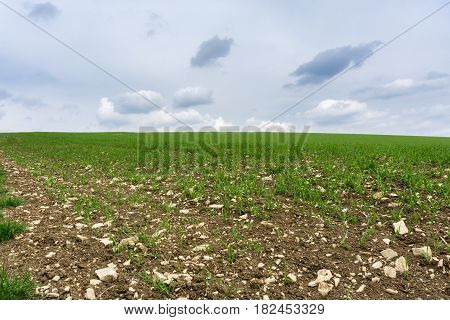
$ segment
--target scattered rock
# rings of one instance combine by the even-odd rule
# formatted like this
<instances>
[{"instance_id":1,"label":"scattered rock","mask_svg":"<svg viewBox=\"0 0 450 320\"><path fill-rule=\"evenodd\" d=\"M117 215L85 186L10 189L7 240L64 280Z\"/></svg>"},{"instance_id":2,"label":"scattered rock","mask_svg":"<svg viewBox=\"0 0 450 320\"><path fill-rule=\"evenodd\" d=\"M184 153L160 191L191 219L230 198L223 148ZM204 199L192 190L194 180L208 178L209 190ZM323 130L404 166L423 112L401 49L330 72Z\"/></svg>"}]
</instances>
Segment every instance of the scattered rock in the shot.
<instances>
[{"instance_id":1,"label":"scattered rock","mask_svg":"<svg viewBox=\"0 0 450 320\"><path fill-rule=\"evenodd\" d=\"M93 225L92 224L92 229L98 229L105 226L105 224L103 223L97 223Z\"/></svg>"},{"instance_id":2,"label":"scattered rock","mask_svg":"<svg viewBox=\"0 0 450 320\"><path fill-rule=\"evenodd\" d=\"M125 246L134 247L138 241L139 239L137 237L133 236L133 237L126 238L121 240L119 244L119 246Z\"/></svg>"},{"instance_id":3,"label":"scattered rock","mask_svg":"<svg viewBox=\"0 0 450 320\"><path fill-rule=\"evenodd\" d=\"M80 223L76 223L75 226L76 229L79 230L80 230L87 227L87 225L85 224Z\"/></svg>"},{"instance_id":4,"label":"scattered rock","mask_svg":"<svg viewBox=\"0 0 450 320\"><path fill-rule=\"evenodd\" d=\"M408 229L405 224L403 220L401 220L393 224L394 230L394 232L397 234L402 235L408 233Z\"/></svg>"},{"instance_id":5,"label":"scattered rock","mask_svg":"<svg viewBox=\"0 0 450 320\"><path fill-rule=\"evenodd\" d=\"M108 268L99 269L95 271L96 274L101 281L108 282L114 281L118 277L117 273L115 269L110 267L106 267Z\"/></svg>"},{"instance_id":6,"label":"scattered rock","mask_svg":"<svg viewBox=\"0 0 450 320\"><path fill-rule=\"evenodd\" d=\"M60 276L55 276L51 279L56 282L57 282L61 279Z\"/></svg>"},{"instance_id":7,"label":"scattered rock","mask_svg":"<svg viewBox=\"0 0 450 320\"><path fill-rule=\"evenodd\" d=\"M209 245L207 244L202 244L204 245L200 245L193 248L194 253L195 252L202 251L206 251L209 247Z\"/></svg>"},{"instance_id":8,"label":"scattered rock","mask_svg":"<svg viewBox=\"0 0 450 320\"><path fill-rule=\"evenodd\" d=\"M96 298L94 289L90 288L89 287L86 291L85 296L86 299L91 300L96 300Z\"/></svg>"},{"instance_id":9,"label":"scattered rock","mask_svg":"<svg viewBox=\"0 0 450 320\"><path fill-rule=\"evenodd\" d=\"M287 275L287 279L288 278L290 282L294 283L297 282L297 277L293 274L291 273Z\"/></svg>"},{"instance_id":10,"label":"scattered rock","mask_svg":"<svg viewBox=\"0 0 450 320\"><path fill-rule=\"evenodd\" d=\"M358 293L362 293L366 287L366 285L362 284L364 285L362 285L355 291Z\"/></svg>"},{"instance_id":11,"label":"scattered rock","mask_svg":"<svg viewBox=\"0 0 450 320\"><path fill-rule=\"evenodd\" d=\"M96 286L102 283L103 282L97 279L91 279L90 281L90 285L95 286Z\"/></svg>"},{"instance_id":12,"label":"scattered rock","mask_svg":"<svg viewBox=\"0 0 450 320\"><path fill-rule=\"evenodd\" d=\"M377 192L373 194L373 198L377 200L381 199L383 195L382 192Z\"/></svg>"},{"instance_id":13,"label":"scattered rock","mask_svg":"<svg viewBox=\"0 0 450 320\"><path fill-rule=\"evenodd\" d=\"M423 246L425 247L417 248L413 248L412 251L414 256L421 256L425 258L426 260L431 261L432 257L432 252L430 247L428 246Z\"/></svg>"},{"instance_id":14,"label":"scattered rock","mask_svg":"<svg viewBox=\"0 0 450 320\"><path fill-rule=\"evenodd\" d=\"M381 280L380 279L379 277L373 277L371 280L372 282L377 283Z\"/></svg>"},{"instance_id":15,"label":"scattered rock","mask_svg":"<svg viewBox=\"0 0 450 320\"><path fill-rule=\"evenodd\" d=\"M107 238L101 238L103 239L98 239L104 246L108 246L113 244L113 241L111 239Z\"/></svg>"},{"instance_id":16,"label":"scattered rock","mask_svg":"<svg viewBox=\"0 0 450 320\"><path fill-rule=\"evenodd\" d=\"M389 248L387 249L386 249L382 251L381 250L381 254L385 259L389 260L393 258L398 256L397 252Z\"/></svg>"},{"instance_id":17,"label":"scattered rock","mask_svg":"<svg viewBox=\"0 0 450 320\"><path fill-rule=\"evenodd\" d=\"M396 269L392 267L388 266L385 266L384 268L384 272L385 276L392 278L396 278Z\"/></svg>"},{"instance_id":18,"label":"scattered rock","mask_svg":"<svg viewBox=\"0 0 450 320\"><path fill-rule=\"evenodd\" d=\"M260 263L256 266L260 269L262 268L266 265L264 263Z\"/></svg>"},{"instance_id":19,"label":"scattered rock","mask_svg":"<svg viewBox=\"0 0 450 320\"><path fill-rule=\"evenodd\" d=\"M340 278L335 277L334 279L333 277L335 287L337 287L338 286L340 282Z\"/></svg>"},{"instance_id":20,"label":"scattered rock","mask_svg":"<svg viewBox=\"0 0 450 320\"><path fill-rule=\"evenodd\" d=\"M191 211L188 209L182 209L178 212L180 212L180 214L187 214Z\"/></svg>"},{"instance_id":21,"label":"scattered rock","mask_svg":"<svg viewBox=\"0 0 450 320\"><path fill-rule=\"evenodd\" d=\"M78 235L76 236L78 241L83 242L89 239L88 238L88 237L80 235Z\"/></svg>"},{"instance_id":22,"label":"scattered rock","mask_svg":"<svg viewBox=\"0 0 450 320\"><path fill-rule=\"evenodd\" d=\"M323 282L329 281L332 277L332 273L330 270L326 269L322 269L317 272L317 276L316 280L312 281L307 286L314 287Z\"/></svg>"},{"instance_id":23,"label":"scattered rock","mask_svg":"<svg viewBox=\"0 0 450 320\"><path fill-rule=\"evenodd\" d=\"M263 300L270 300L270 299L268 295L263 295Z\"/></svg>"},{"instance_id":24,"label":"scattered rock","mask_svg":"<svg viewBox=\"0 0 450 320\"><path fill-rule=\"evenodd\" d=\"M391 208L395 208L399 207L399 203L397 202L390 202L389 204L388 202L388 207Z\"/></svg>"},{"instance_id":25,"label":"scattered rock","mask_svg":"<svg viewBox=\"0 0 450 320\"><path fill-rule=\"evenodd\" d=\"M380 269L383 265L381 261L379 261L375 262L373 265L372 263L372 268L375 269Z\"/></svg>"},{"instance_id":26,"label":"scattered rock","mask_svg":"<svg viewBox=\"0 0 450 320\"><path fill-rule=\"evenodd\" d=\"M385 290L386 292L393 295L398 293L398 291L393 289L388 288L388 289Z\"/></svg>"},{"instance_id":27,"label":"scattered rock","mask_svg":"<svg viewBox=\"0 0 450 320\"><path fill-rule=\"evenodd\" d=\"M44 257L49 258L51 258L55 256L57 254L54 252L50 252Z\"/></svg>"},{"instance_id":28,"label":"scattered rock","mask_svg":"<svg viewBox=\"0 0 450 320\"><path fill-rule=\"evenodd\" d=\"M319 293L323 296L325 296L333 289L333 285L325 282L320 282L318 288Z\"/></svg>"},{"instance_id":29,"label":"scattered rock","mask_svg":"<svg viewBox=\"0 0 450 320\"><path fill-rule=\"evenodd\" d=\"M276 280L273 276L270 277L264 280L265 285L268 285L277 281Z\"/></svg>"},{"instance_id":30,"label":"scattered rock","mask_svg":"<svg viewBox=\"0 0 450 320\"><path fill-rule=\"evenodd\" d=\"M395 267L396 271L402 274L403 274L409 270L406 259L402 256L397 259L396 259L395 263Z\"/></svg>"},{"instance_id":31,"label":"scattered rock","mask_svg":"<svg viewBox=\"0 0 450 320\"><path fill-rule=\"evenodd\" d=\"M213 204L208 206L210 207L208 208L215 209L221 209L225 206L222 204Z\"/></svg>"},{"instance_id":32,"label":"scattered rock","mask_svg":"<svg viewBox=\"0 0 450 320\"><path fill-rule=\"evenodd\" d=\"M391 240L387 238L381 240L388 245L390 244Z\"/></svg>"}]
</instances>

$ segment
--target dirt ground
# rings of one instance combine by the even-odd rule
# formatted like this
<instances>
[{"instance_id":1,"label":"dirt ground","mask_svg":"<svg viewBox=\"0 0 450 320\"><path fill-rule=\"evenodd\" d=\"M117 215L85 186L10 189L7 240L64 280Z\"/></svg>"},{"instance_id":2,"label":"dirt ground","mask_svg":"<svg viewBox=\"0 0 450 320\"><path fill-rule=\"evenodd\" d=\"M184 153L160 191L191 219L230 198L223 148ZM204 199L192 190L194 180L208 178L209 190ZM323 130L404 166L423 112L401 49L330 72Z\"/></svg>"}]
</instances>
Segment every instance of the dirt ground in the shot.
<instances>
[{"instance_id":1,"label":"dirt ground","mask_svg":"<svg viewBox=\"0 0 450 320\"><path fill-rule=\"evenodd\" d=\"M115 228L125 221L134 221L132 212L123 211L113 224L96 228L85 226L70 205L52 201L45 188L26 170L19 167L2 155L0 161L8 175L7 186L12 194L22 197L26 202L20 207L4 209L5 216L27 224L28 231L7 242L0 245L1 262L11 271L30 271L35 282L39 284L38 293L44 299L86 299L87 288L93 289L96 299L450 299L448 246L439 252L433 252L433 258L428 262L423 257L414 255L411 249L426 246L431 235L448 231L449 213L439 216L434 224L425 224L402 236L395 236L390 222L377 226L376 237L370 239L363 250L357 243L365 226L352 226L347 229L347 240L343 246L342 227L337 223L325 224L318 218L302 214L292 214L293 208L287 208L267 221L254 220L244 215L233 218L236 225L243 225L240 241L259 243L259 250L248 249L248 254L240 253L230 261L223 249L215 250L214 232L230 229L229 223L209 216L201 204L191 204L197 210L191 210L193 224L186 227L186 242L181 248L170 234L162 238L157 255L143 254L143 261L137 261L125 251L117 253L113 249L113 244L104 244L100 239L107 239L108 234L103 228ZM395 260L402 256L407 260L408 272L395 272L395 279L386 275L385 267L395 268ZM113 269L117 275L116 279L100 281L95 271L103 268ZM317 279L318 270L328 269L330 276L320 285L311 282ZM145 281L145 271L154 278L159 278L168 285L158 288L157 284ZM388 259L379 254L389 247L397 253L395 258ZM135 220L141 223L158 224L160 219L153 217L147 221ZM146 248L130 244L130 250L146 252ZM381 268L374 268L375 262L381 262ZM247 232L244 225L253 225ZM330 289L325 296L319 292ZM100 220L92 223L106 223Z\"/></svg>"}]
</instances>

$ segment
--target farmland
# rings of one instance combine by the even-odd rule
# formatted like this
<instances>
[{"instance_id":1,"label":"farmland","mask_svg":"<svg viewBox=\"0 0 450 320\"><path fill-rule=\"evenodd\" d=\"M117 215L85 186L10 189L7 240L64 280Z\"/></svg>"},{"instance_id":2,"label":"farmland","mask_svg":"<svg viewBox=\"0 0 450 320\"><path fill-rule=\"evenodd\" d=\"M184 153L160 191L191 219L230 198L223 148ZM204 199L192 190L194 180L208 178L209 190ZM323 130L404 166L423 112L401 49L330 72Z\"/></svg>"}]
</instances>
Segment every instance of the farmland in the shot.
<instances>
[{"instance_id":1,"label":"farmland","mask_svg":"<svg viewBox=\"0 0 450 320\"><path fill-rule=\"evenodd\" d=\"M1 265L12 273L31 274L39 297L50 299L397 299L448 299L450 294L449 277L449 204L450 138L353 135L275 133L150 133L141 135L139 145L136 133L18 133L0 135L0 162L9 199L21 199L13 205L3 206L4 219L28 226L0 245Z\"/></svg>"}]
</instances>

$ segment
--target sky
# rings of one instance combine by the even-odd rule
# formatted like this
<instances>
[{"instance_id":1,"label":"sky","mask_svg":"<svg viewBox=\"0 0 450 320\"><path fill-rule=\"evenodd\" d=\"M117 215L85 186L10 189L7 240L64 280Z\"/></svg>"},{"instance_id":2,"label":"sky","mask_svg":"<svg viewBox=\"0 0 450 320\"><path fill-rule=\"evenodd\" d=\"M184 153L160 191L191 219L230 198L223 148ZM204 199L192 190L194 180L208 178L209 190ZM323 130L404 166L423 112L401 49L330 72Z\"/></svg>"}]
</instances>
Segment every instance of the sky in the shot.
<instances>
[{"instance_id":1,"label":"sky","mask_svg":"<svg viewBox=\"0 0 450 320\"><path fill-rule=\"evenodd\" d=\"M243 1L175 1L63 0L41 1L0 0L0 132L45 131L89 132L100 131L137 131L143 127L176 130L184 125L197 129L233 127L238 130L287 130L302 131L306 125L313 132L358 133L409 135L450 136L450 5L382 49L377 50L394 37L443 4L446 0L436 1L380 1L374 2L350 0L336 1L253 0ZM8 5L97 65L93 65L1 4ZM279 117L273 118L321 86L320 90ZM332 83L326 83L347 68L352 68Z\"/></svg>"}]
</instances>

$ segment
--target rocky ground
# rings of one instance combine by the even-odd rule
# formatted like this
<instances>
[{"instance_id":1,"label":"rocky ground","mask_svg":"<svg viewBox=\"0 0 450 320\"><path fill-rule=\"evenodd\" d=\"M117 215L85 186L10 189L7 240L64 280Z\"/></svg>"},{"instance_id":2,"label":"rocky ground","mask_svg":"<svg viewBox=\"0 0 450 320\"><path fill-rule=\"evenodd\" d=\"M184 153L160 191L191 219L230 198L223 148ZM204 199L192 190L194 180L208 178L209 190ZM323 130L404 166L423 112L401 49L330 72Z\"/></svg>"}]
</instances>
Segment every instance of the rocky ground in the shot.
<instances>
[{"instance_id":1,"label":"rocky ground","mask_svg":"<svg viewBox=\"0 0 450 320\"><path fill-rule=\"evenodd\" d=\"M110 239L110 230L120 227L121 223L133 221L133 212L123 210L119 220L107 221L102 217L88 225L75 212L70 202L62 203L55 202L44 187L26 170L19 167L2 155L0 161L8 175L7 184L10 192L26 200L22 206L6 209L4 215L28 224L28 231L7 242L0 245L1 262L13 271L30 271L38 286L37 293L44 299L315 299L450 299L448 239L441 236L440 241L448 245L434 253L428 244L430 236L444 230L448 233L448 213L435 223L408 230L401 220L397 225L378 223L376 237L370 239L363 250L357 243L364 226L347 228L346 235L342 236L341 227L336 223L326 224L318 218L280 214L267 221L254 220L246 214L233 218L233 223L242 229L234 242L248 244L248 255L220 248L215 241L215 234L230 228L229 222L214 219L201 209L179 209L180 216L192 215L191 224L183 225L186 242L178 246L174 236L164 228L155 229L159 240L158 254L152 254L150 249L135 236ZM157 215L141 222L160 226L162 221ZM206 204L207 210L220 210L220 204ZM175 230L176 219L170 223Z\"/></svg>"}]
</instances>

